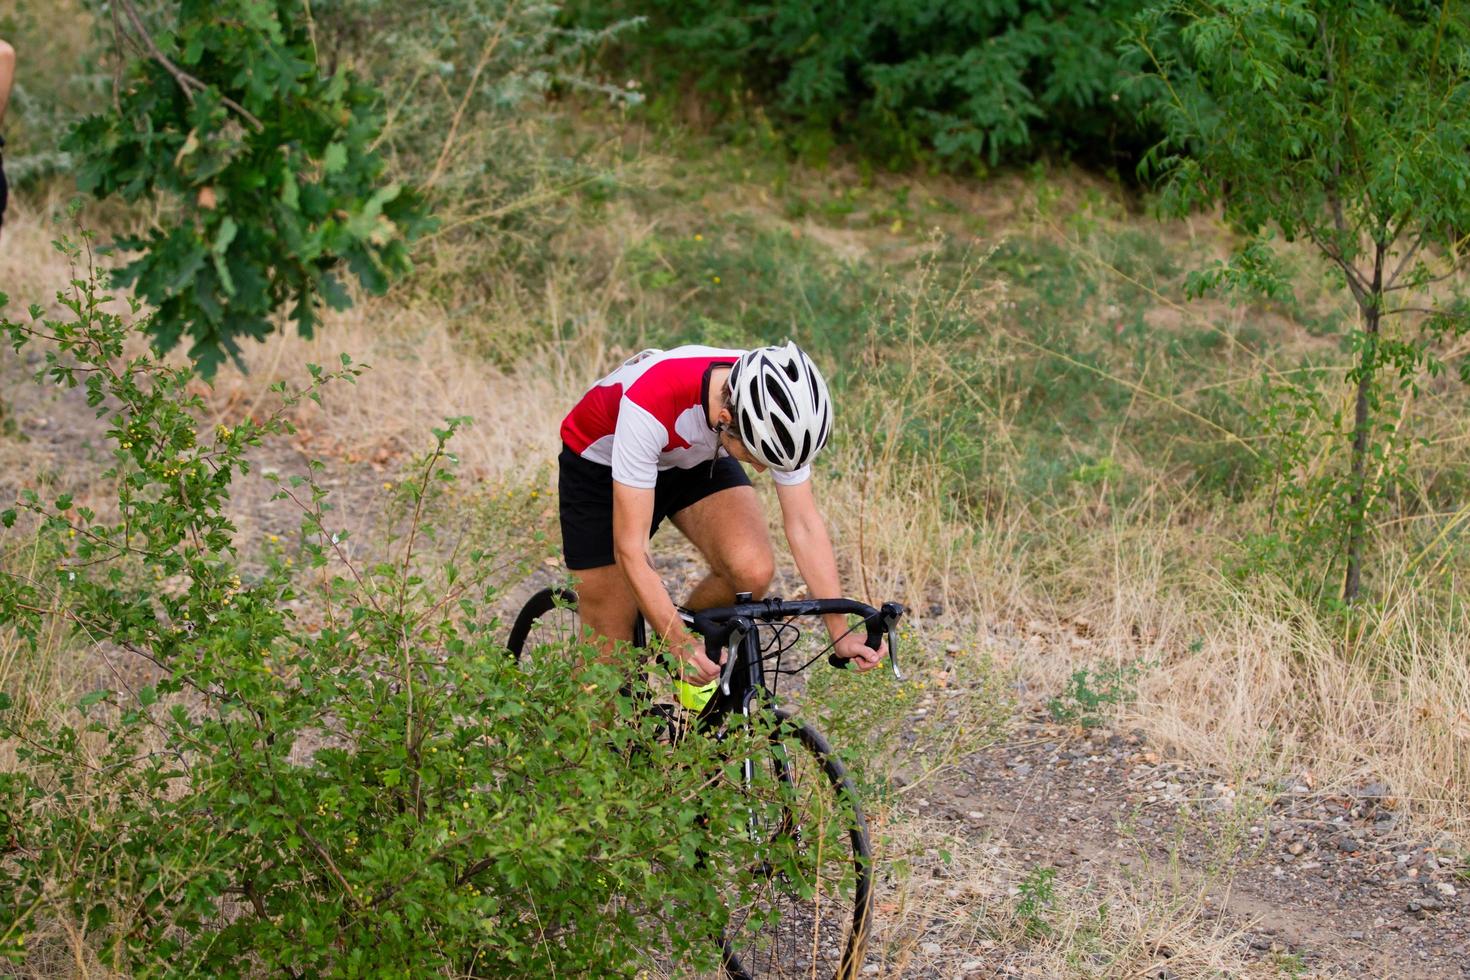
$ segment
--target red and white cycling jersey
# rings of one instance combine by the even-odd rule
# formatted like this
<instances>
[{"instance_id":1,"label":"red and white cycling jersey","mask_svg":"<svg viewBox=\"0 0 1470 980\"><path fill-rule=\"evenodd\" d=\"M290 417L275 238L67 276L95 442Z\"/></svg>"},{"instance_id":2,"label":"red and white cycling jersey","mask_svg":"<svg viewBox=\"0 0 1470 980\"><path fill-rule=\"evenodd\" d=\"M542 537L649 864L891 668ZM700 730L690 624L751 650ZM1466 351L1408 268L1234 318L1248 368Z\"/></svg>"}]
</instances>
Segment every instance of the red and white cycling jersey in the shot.
<instances>
[{"instance_id":1,"label":"red and white cycling jersey","mask_svg":"<svg viewBox=\"0 0 1470 980\"><path fill-rule=\"evenodd\" d=\"M574 452L592 462L611 467L614 481L638 488L654 488L659 470L690 468L714 459L719 439L709 425L705 406L709 374L716 366L732 364L745 351L690 345L665 351L645 350L596 383L566 416L560 429L563 442ZM780 484L795 485L810 478L809 465L787 473L772 471L773 478Z\"/></svg>"}]
</instances>

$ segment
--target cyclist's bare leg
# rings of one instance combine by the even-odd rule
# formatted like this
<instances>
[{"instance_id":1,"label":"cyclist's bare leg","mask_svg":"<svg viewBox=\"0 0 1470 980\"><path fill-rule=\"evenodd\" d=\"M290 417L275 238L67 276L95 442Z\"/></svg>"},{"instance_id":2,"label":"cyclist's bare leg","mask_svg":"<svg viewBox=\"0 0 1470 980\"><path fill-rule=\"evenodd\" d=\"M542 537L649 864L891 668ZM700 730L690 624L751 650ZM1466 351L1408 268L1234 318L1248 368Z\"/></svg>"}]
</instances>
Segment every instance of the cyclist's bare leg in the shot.
<instances>
[{"instance_id":1,"label":"cyclist's bare leg","mask_svg":"<svg viewBox=\"0 0 1470 980\"><path fill-rule=\"evenodd\" d=\"M592 632L605 652L611 649L612 642L620 640L631 642L638 609L635 595L620 568L615 563L601 567L575 571L578 611L584 626Z\"/></svg>"},{"instance_id":2,"label":"cyclist's bare leg","mask_svg":"<svg viewBox=\"0 0 1470 980\"><path fill-rule=\"evenodd\" d=\"M710 574L694 588L686 602L687 609L700 609L732 604L737 592L751 592L757 597L764 596L774 574L774 556L765 516L754 487L736 486L714 493L671 515L672 522L695 544L710 566Z\"/></svg>"}]
</instances>

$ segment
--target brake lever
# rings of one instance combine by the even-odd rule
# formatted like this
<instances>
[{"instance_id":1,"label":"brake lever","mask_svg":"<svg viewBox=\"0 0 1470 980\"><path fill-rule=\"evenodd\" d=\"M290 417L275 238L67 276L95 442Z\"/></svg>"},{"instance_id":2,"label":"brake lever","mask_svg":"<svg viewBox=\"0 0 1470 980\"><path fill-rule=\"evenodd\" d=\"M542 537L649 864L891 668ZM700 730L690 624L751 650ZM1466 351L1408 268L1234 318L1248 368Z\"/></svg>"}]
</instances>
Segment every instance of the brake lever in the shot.
<instances>
[{"instance_id":1,"label":"brake lever","mask_svg":"<svg viewBox=\"0 0 1470 980\"><path fill-rule=\"evenodd\" d=\"M721 675L719 679L720 690L727 698L730 694L730 681L737 657L737 652L740 648L747 634L756 627L753 621L746 617L736 617L730 621L731 630L729 634L727 650L725 661L721 668Z\"/></svg>"},{"instance_id":2,"label":"brake lever","mask_svg":"<svg viewBox=\"0 0 1470 980\"><path fill-rule=\"evenodd\" d=\"M898 644L898 637L896 627L890 627L887 632L888 649L891 672L895 680L902 681L903 677L897 663L896 653Z\"/></svg>"},{"instance_id":3,"label":"brake lever","mask_svg":"<svg viewBox=\"0 0 1470 980\"><path fill-rule=\"evenodd\" d=\"M897 622L905 611L902 605L892 602L886 602L881 608L881 617L887 631L888 649L891 669L895 680L902 681L903 677L899 668L897 660L898 639Z\"/></svg>"},{"instance_id":4,"label":"brake lever","mask_svg":"<svg viewBox=\"0 0 1470 980\"><path fill-rule=\"evenodd\" d=\"M895 679L901 681L903 678L897 663L898 636L896 623L905 611L902 605L892 602L883 603L877 618L882 624L886 633L890 666ZM849 665L849 659L840 657L834 652L828 656L829 665L839 669L846 669ZM864 643L871 649L877 650L881 643L881 635L870 629Z\"/></svg>"}]
</instances>

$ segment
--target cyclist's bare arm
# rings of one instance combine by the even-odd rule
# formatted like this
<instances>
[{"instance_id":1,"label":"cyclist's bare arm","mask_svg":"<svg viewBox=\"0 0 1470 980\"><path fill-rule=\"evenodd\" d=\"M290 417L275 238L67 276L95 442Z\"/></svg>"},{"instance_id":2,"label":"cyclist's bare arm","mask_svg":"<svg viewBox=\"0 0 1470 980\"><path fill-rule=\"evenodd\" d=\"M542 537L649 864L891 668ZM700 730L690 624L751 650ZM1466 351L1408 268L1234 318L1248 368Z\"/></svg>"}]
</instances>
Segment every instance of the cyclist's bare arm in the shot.
<instances>
[{"instance_id":1,"label":"cyclist's bare arm","mask_svg":"<svg viewBox=\"0 0 1470 980\"><path fill-rule=\"evenodd\" d=\"M654 505L654 490L634 487L613 481L613 537L615 561L625 577L646 620L667 643L671 652L691 665L685 679L692 683L707 683L718 676L718 666L711 662L684 624L663 582L648 560L647 541Z\"/></svg>"},{"instance_id":2,"label":"cyclist's bare arm","mask_svg":"<svg viewBox=\"0 0 1470 980\"><path fill-rule=\"evenodd\" d=\"M15 73L16 61L16 51L5 39L0 39L0 123L4 122Z\"/></svg>"},{"instance_id":3,"label":"cyclist's bare arm","mask_svg":"<svg viewBox=\"0 0 1470 980\"><path fill-rule=\"evenodd\" d=\"M793 485L776 484L777 496L781 506L785 534L798 568L813 598L835 598L843 595L835 557L825 521L816 503L812 488L812 479ZM864 631L849 632L845 617L830 614L823 619L829 633L836 643L835 650L839 656L856 661L858 669L864 671L877 666L886 654L886 641L875 651L864 645Z\"/></svg>"}]
</instances>

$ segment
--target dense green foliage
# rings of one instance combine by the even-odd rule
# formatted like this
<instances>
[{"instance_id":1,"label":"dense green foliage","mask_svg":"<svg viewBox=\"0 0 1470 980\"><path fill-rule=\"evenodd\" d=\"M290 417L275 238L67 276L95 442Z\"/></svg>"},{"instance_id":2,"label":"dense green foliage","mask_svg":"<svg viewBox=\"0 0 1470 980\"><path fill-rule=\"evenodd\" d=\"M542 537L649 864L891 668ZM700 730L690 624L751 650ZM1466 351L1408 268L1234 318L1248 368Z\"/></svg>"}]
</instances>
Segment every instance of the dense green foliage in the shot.
<instances>
[{"instance_id":1,"label":"dense green foliage","mask_svg":"<svg viewBox=\"0 0 1470 980\"><path fill-rule=\"evenodd\" d=\"M1058 2L983 0L862 0L858 2L775 0L754 4L723 0L623 0L612 4L583 4L581 16L595 23L608 16L645 16L647 28L629 35L630 65L648 76L654 101L677 99L679 84L691 79L700 91L729 108L753 94L776 118L797 130L802 147L820 152L835 139L854 145L884 165L899 165L930 156L947 166L969 170L1055 151L1106 164L1132 157L1146 135L1138 124L1141 94L1127 85L1117 51L1121 18L1138 10L1137 0L1062 0Z\"/></svg>"},{"instance_id":2,"label":"dense green foliage","mask_svg":"<svg viewBox=\"0 0 1470 980\"><path fill-rule=\"evenodd\" d=\"M72 501L29 492L0 522L34 530L54 569L42 577L0 573L0 614L34 650L58 620L114 664L113 687L85 695L70 713L0 692L0 736L17 747L19 766L0 774L0 956L25 964L27 934L58 920L80 923L106 965L134 976L239 975L244 969L300 976L521 976L633 972L652 955L710 968L736 874L721 871L757 866L738 833L709 848L709 829L739 825L750 809L737 787L740 743L693 739L671 748L621 693L629 665L590 663L573 677L564 658L524 671L506 657L487 607L505 570L490 551L434 531L455 482L446 443L461 423L452 420L393 493L391 552L372 566L355 564L314 465L301 476L266 475L302 516L294 544L265 543L245 556L226 510L233 482L250 469L245 454L271 435L291 431L287 411L331 380L351 380L361 369L311 370L312 383L300 392L277 388L283 407L269 418L201 431L190 371L123 353L134 328L108 309L93 276L58 298L71 317L0 320L12 344L44 355L39 381L81 387L108 425L118 509L110 520ZM475 536L512 540L529 515L508 513Z\"/></svg>"},{"instance_id":3,"label":"dense green foliage","mask_svg":"<svg viewBox=\"0 0 1470 980\"><path fill-rule=\"evenodd\" d=\"M458 0L437 4L432 20L382 0L343 0L265 5L247 30L199 22L201 6L158 0L102 7L89 0L59 0L61 7L22 0L14 14L0 14L0 32L21 46L23 66L8 126L7 175L28 188L47 175L77 173L84 189L129 200L150 231L122 244L142 249L120 282L137 277L140 294L159 307L160 348L186 336L205 369L289 316L313 330L317 302L345 304L355 278L373 292L407 268L405 245L414 251L408 291L468 330L505 313L504 283L490 269L538 272L557 233L575 213L575 189L611 180L587 146L562 147L554 136L559 95L590 92L621 105L638 101L640 93L590 82L580 70L588 51L631 25L617 21L598 31L561 26L558 6L497 0ZM113 98L114 68L132 81L122 99ZM527 337L486 346L502 353L523 350ZM265 128L258 129L223 99L250 110ZM274 80L253 64L299 73ZM370 220L374 196L383 195L383 217ZM221 250L221 234L233 227L235 237ZM294 210L287 175L299 185ZM203 143L186 151L190 135ZM432 234L422 214L434 214Z\"/></svg>"},{"instance_id":4,"label":"dense green foliage","mask_svg":"<svg viewBox=\"0 0 1470 980\"><path fill-rule=\"evenodd\" d=\"M116 18L119 42L137 53L125 67L115 108L87 117L66 138L80 188L100 196L117 194L129 201L158 198L179 208L172 219L117 244L139 254L114 275L157 311L149 323L156 347L166 351L187 336L190 354L207 374L245 338L260 339L273 329L272 315L284 309L303 334L311 335L323 305L339 309L351 303L344 272L377 294L409 267L407 244L427 226L417 195L384 177L384 161L374 145L383 122L378 94L345 70L324 74L302 6L290 0L260 3L243 0L181 0L151 22L128 0L119 0Z\"/></svg>"},{"instance_id":5,"label":"dense green foliage","mask_svg":"<svg viewBox=\"0 0 1470 980\"><path fill-rule=\"evenodd\" d=\"M1150 154L1149 167L1166 183L1166 206L1178 214L1220 202L1228 220L1247 236L1233 260L1200 276L1199 287L1224 286L1276 298L1289 297L1300 287L1276 268L1268 242L1274 234L1308 240L1329 260L1360 311L1345 339L1356 360L1345 379L1356 390L1353 417L1339 420L1314 382L1268 376L1277 396L1267 422L1298 560L1326 557L1344 570L1343 599L1354 600L1360 593L1362 557L1371 526L1402 493L1403 451L1414 435L1399 425L1406 400L1444 369L1445 338L1462 335L1470 324L1467 299L1435 286L1457 270L1470 217L1470 15L1448 3L1302 0L1265 5L1248 0L1204 4L1184 0L1157 8L1138 21L1135 52L1171 95L1157 106L1168 137ZM1306 417L1331 422L1345 448L1342 467L1304 477L1316 448L1300 438ZM1459 372L1470 380L1470 361L1460 359Z\"/></svg>"}]
</instances>

